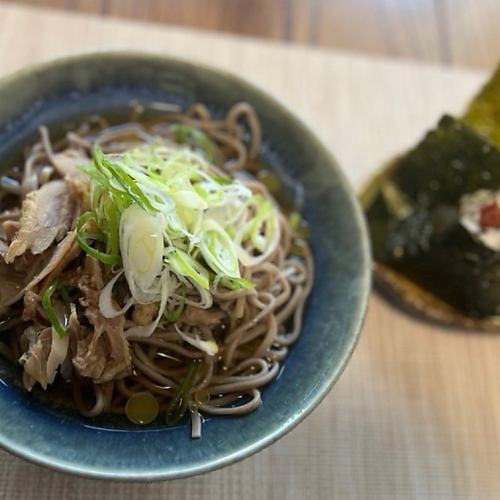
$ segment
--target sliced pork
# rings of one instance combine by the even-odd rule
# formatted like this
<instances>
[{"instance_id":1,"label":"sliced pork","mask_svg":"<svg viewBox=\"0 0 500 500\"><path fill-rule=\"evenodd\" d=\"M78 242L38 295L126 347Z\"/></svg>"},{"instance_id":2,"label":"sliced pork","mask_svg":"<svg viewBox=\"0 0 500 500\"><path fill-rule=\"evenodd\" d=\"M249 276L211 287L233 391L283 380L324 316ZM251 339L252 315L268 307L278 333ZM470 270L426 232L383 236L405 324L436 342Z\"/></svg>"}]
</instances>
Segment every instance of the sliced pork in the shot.
<instances>
[{"instance_id":1,"label":"sliced pork","mask_svg":"<svg viewBox=\"0 0 500 500\"><path fill-rule=\"evenodd\" d=\"M12 263L14 259L29 250L35 255L41 254L55 242L61 241L70 228L74 218L74 202L66 182L62 180L56 180L46 184L36 191L29 193L23 202L19 229L15 235L4 258L6 263Z\"/></svg>"}]
</instances>

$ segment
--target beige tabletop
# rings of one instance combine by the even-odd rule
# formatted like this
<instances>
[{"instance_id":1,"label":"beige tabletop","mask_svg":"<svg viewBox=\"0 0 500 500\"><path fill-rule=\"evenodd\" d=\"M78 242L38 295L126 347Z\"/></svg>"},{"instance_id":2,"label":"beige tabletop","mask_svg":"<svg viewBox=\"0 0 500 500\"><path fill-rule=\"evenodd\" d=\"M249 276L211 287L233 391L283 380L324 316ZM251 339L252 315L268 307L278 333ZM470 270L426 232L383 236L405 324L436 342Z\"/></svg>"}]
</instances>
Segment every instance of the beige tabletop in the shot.
<instances>
[{"instance_id":1,"label":"beige tabletop","mask_svg":"<svg viewBox=\"0 0 500 500\"><path fill-rule=\"evenodd\" d=\"M0 451L0 499L91 499L124 498L128 500L171 499L247 500L254 499L500 499L500 336L440 329L412 319L373 294L360 344L335 389L307 420L279 442L255 456L227 468L195 478L152 484L128 484L87 480L45 470ZM26 65L65 54L93 50L122 49L148 50L205 62L233 71L270 92L301 116L331 149L356 187L386 158L412 144L443 112L459 113L486 74L407 62L374 59L348 54L148 25L104 20L10 6L0 6L0 73L6 73Z\"/></svg>"},{"instance_id":2,"label":"beige tabletop","mask_svg":"<svg viewBox=\"0 0 500 500\"><path fill-rule=\"evenodd\" d=\"M500 19L500 2L496 0L0 0L0 2L44 6L75 12L84 12L106 17L116 17L186 26L320 46L402 58L414 59L456 66L461 65L491 69L498 60L498 26Z\"/></svg>"}]
</instances>

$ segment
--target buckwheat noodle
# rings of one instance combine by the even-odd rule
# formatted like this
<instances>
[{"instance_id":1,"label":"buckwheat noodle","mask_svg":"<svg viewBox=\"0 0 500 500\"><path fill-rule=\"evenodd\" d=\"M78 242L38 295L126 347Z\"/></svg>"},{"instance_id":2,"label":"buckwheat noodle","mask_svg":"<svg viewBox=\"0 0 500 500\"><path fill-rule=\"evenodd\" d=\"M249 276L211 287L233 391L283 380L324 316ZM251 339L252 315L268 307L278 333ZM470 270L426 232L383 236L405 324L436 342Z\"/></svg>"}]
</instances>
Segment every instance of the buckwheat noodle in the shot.
<instances>
[{"instance_id":1,"label":"buckwheat noodle","mask_svg":"<svg viewBox=\"0 0 500 500\"><path fill-rule=\"evenodd\" d=\"M313 261L306 239L292 228L286 216L281 214L279 218L279 242L272 254L257 265L242 268L242 276L256 284L254 289L227 290L218 288L213 294L211 313L220 313L222 320L213 324L209 321L187 322L182 315L174 324L162 323L152 336L145 338L129 338L133 366L132 373L101 385L79 376L70 366L68 378L74 403L80 413L89 418L109 412L125 414L125 405L132 395L146 391L154 395L162 412L167 408L191 365L195 363L197 367L189 397L193 437L201 432L201 414L233 415L251 412L261 404L261 388L276 378L290 347L301 333L303 309L313 283ZM160 103L150 106L162 120L141 121L144 108L136 106L133 122L111 127L103 118L93 117L58 141L52 143L47 128L40 127L40 140L28 150L23 168L14 169L0 181L0 200L7 196L19 197L19 203L11 209L18 212L23 195L61 175L58 152L72 150L77 154L90 156L94 146L100 146L105 153L125 151L140 144L152 142L159 137L174 141L171 124L183 123L201 130L216 144L221 163L218 167L243 181L253 191L271 197L267 187L254 178L261 142L261 128L255 110L247 103L238 103L222 118L213 117L208 108L198 102L183 112L174 106ZM2 354L14 360L26 349L22 336L22 322L20 318L10 325L13 332L8 341L0 343ZM217 341L220 350L214 358L185 342L178 332L190 335L197 333ZM200 302L197 290L186 280L186 299L195 309ZM20 305L13 305L8 316L13 317Z\"/></svg>"}]
</instances>

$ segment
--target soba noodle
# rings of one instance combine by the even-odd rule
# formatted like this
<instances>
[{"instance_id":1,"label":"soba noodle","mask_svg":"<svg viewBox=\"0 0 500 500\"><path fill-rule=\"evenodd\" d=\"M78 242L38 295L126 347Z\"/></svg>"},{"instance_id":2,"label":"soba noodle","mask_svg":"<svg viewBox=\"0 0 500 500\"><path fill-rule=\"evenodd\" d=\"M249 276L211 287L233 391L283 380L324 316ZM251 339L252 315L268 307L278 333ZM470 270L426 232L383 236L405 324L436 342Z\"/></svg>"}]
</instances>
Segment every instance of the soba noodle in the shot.
<instances>
[{"instance_id":1,"label":"soba noodle","mask_svg":"<svg viewBox=\"0 0 500 500\"><path fill-rule=\"evenodd\" d=\"M59 371L58 382L47 387L47 392L64 389L82 416L93 418L108 412L127 414L127 404L134 396L169 415L170 423L178 420L186 410L192 416L192 436L199 437L201 430L201 414L232 415L251 412L261 404L261 388L275 379L290 347L300 335L304 305L313 284L313 262L305 236L282 211L278 218L279 238L271 253L255 265L240 266L241 277L253 283L253 287L233 289L216 286L211 289L211 307L206 309L197 287L188 279L181 280L185 303L178 307L189 307L190 319L185 308L176 321L170 322L163 318L151 336L130 336L128 340L132 362L131 369L101 383L80 374L71 361L75 356L78 334L71 333L68 354ZM0 205L5 234L9 231L5 221L13 220L14 229L19 223L21 204L26 195L63 176L69 161L90 157L97 146L106 154L125 152L143 144L151 144L159 140L176 141L172 124L184 124L202 132L209 138L218 164L212 169L238 179L253 193L272 199L272 195L259 179L258 155L261 147L261 129L258 118L252 107L245 103L235 104L223 118L215 118L203 104L194 104L184 112L174 106L160 103L151 107L161 119L143 120L144 107L136 106L131 123L110 127L103 118L93 117L53 143L48 130L41 126L40 140L29 149L22 168L15 168L0 180ZM26 329L34 326L39 333L42 327L50 327L49 319L38 301L53 279L67 284L75 314L73 318L77 330L82 323L87 325L81 289L74 287L79 274L85 271L91 258L77 247L77 257L59 267L26 291L19 300L5 308L2 315L0 353L11 360L18 360L28 348ZM133 308L123 315L125 329L144 323L142 314L153 318L156 306L149 310L144 306ZM191 342L196 338L215 342L218 348L215 356ZM100 275L111 277L115 269L95 261ZM31 297L36 302L34 312L29 310ZM25 384L29 387L33 381L25 373Z\"/></svg>"}]
</instances>

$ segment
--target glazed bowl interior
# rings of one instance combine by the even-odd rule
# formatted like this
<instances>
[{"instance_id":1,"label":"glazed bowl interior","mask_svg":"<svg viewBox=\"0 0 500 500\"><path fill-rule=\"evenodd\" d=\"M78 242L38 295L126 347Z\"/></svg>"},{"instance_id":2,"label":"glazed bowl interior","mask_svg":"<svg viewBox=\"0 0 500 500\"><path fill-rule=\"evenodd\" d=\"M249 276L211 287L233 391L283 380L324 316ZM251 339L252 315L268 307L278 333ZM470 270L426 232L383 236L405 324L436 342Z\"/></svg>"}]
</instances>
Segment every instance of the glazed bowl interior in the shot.
<instances>
[{"instance_id":1,"label":"glazed bowl interior","mask_svg":"<svg viewBox=\"0 0 500 500\"><path fill-rule=\"evenodd\" d=\"M226 73L176 60L136 54L100 54L70 58L24 70L0 81L0 161L4 170L18 159L22 148L36 137L38 127L43 124L49 127L54 137L91 114L99 114L118 122L130 111L130 102L171 102L185 107L194 102L203 102L216 114L222 114L234 103L243 100L253 105L261 119L264 139L262 157L265 164L280 175L289 194L300 202L311 231L310 239L316 268L315 283L305 311L302 334L285 361L279 377L263 390L261 407L249 415L230 417L212 417L205 422L201 439L191 440L188 424L166 427L160 423L142 428L132 427L124 419L105 417L86 420L70 410L58 407L22 390L19 369L0 359L0 445L24 458L65 471L88 476L121 479L149 480L182 477L214 469L241 459L273 442L302 420L324 397L345 366L355 346L363 319L369 287L370 264L366 231L356 200L334 160L305 126L274 100L256 88Z\"/></svg>"}]
</instances>

